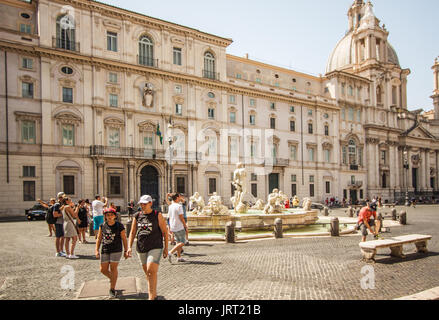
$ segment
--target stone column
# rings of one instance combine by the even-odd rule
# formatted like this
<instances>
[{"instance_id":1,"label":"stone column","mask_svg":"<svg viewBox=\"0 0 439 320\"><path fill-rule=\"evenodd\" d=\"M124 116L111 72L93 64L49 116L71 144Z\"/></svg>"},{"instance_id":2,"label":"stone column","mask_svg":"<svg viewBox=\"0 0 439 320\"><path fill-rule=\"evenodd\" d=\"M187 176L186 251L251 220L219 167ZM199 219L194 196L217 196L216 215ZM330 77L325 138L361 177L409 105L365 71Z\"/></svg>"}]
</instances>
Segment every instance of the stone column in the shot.
<instances>
[{"instance_id":1,"label":"stone column","mask_svg":"<svg viewBox=\"0 0 439 320\"><path fill-rule=\"evenodd\" d=\"M439 191L439 151L436 150L435 155L436 169L435 186L435 191Z\"/></svg>"},{"instance_id":2,"label":"stone column","mask_svg":"<svg viewBox=\"0 0 439 320\"><path fill-rule=\"evenodd\" d=\"M421 150L420 148L420 156L421 158L419 170L419 182L420 180L419 187L420 191L426 191L426 177L425 172L426 174L426 150L422 148Z\"/></svg>"},{"instance_id":3,"label":"stone column","mask_svg":"<svg viewBox=\"0 0 439 320\"><path fill-rule=\"evenodd\" d=\"M426 191L431 191L430 178L430 149L426 149L425 154L425 177Z\"/></svg>"},{"instance_id":4,"label":"stone column","mask_svg":"<svg viewBox=\"0 0 439 320\"><path fill-rule=\"evenodd\" d=\"M377 142L374 147L375 157L375 163L374 161L375 167L375 171L376 187L379 188L380 188L380 172L379 167L380 169L379 160L379 156L380 158L379 151L379 145Z\"/></svg>"},{"instance_id":5,"label":"stone column","mask_svg":"<svg viewBox=\"0 0 439 320\"><path fill-rule=\"evenodd\" d=\"M99 159L97 162L97 195L103 196L104 194L104 172L105 162L103 159Z\"/></svg>"},{"instance_id":6,"label":"stone column","mask_svg":"<svg viewBox=\"0 0 439 320\"><path fill-rule=\"evenodd\" d=\"M367 164L368 186L369 189L375 186L373 171L373 147L371 143L370 139L367 139L367 146L366 144L367 154L366 158Z\"/></svg>"},{"instance_id":7,"label":"stone column","mask_svg":"<svg viewBox=\"0 0 439 320\"><path fill-rule=\"evenodd\" d=\"M136 186L135 179L134 170L135 166L135 162L133 162L129 161L128 164L129 183L128 189L129 187L128 197L129 197L128 201L133 200L135 200L135 184Z\"/></svg>"},{"instance_id":8,"label":"stone column","mask_svg":"<svg viewBox=\"0 0 439 320\"><path fill-rule=\"evenodd\" d=\"M401 157L399 157L399 152L397 143L395 143L393 147L394 149L394 158L392 163L388 165L392 166L394 163L395 168L393 174L391 171L391 175L394 175L394 180L395 185L394 188L400 188L401 186L400 174L401 162Z\"/></svg>"},{"instance_id":9,"label":"stone column","mask_svg":"<svg viewBox=\"0 0 439 320\"><path fill-rule=\"evenodd\" d=\"M389 178L390 188L393 189L395 188L395 179L397 175L397 164L395 154L395 148L392 142L390 142L389 145L389 156L388 161L387 163L390 169L390 176Z\"/></svg>"},{"instance_id":10,"label":"stone column","mask_svg":"<svg viewBox=\"0 0 439 320\"><path fill-rule=\"evenodd\" d=\"M408 153L407 157L408 161L409 169L404 169L404 173L406 176L406 189L407 187L410 193L411 188L412 190L413 188L413 183L411 171L412 167L412 163L411 159L412 153L410 149L408 149L407 152Z\"/></svg>"}]
</instances>

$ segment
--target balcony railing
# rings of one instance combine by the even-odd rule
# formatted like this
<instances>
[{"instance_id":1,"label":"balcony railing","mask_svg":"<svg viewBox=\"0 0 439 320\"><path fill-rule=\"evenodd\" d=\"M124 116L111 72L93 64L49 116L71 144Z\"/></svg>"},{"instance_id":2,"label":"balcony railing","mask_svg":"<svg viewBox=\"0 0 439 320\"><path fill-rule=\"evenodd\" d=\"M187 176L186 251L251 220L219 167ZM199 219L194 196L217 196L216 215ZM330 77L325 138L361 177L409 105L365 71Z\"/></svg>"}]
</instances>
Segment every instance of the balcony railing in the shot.
<instances>
[{"instance_id":1,"label":"balcony railing","mask_svg":"<svg viewBox=\"0 0 439 320\"><path fill-rule=\"evenodd\" d=\"M90 148L90 156L93 157L101 156L103 157L126 158L148 159L165 160L169 160L169 154L165 150L141 148L112 147L98 145L91 145ZM193 162L197 161L201 159L201 153L197 152L189 152L187 151L182 154L174 151L172 161L177 162L182 161Z\"/></svg>"},{"instance_id":2,"label":"balcony railing","mask_svg":"<svg viewBox=\"0 0 439 320\"><path fill-rule=\"evenodd\" d=\"M137 58L138 64L145 66L156 68L158 68L158 59L154 59L146 56L138 55L137 54Z\"/></svg>"},{"instance_id":3,"label":"balcony railing","mask_svg":"<svg viewBox=\"0 0 439 320\"><path fill-rule=\"evenodd\" d=\"M352 181L348 183L348 187L353 188L361 188L363 186L363 182L362 181L358 181L352 182Z\"/></svg>"},{"instance_id":4,"label":"balcony railing","mask_svg":"<svg viewBox=\"0 0 439 320\"><path fill-rule=\"evenodd\" d=\"M71 40L64 39L57 37L53 37L52 40L52 47L61 49L79 52L80 50L80 46L79 42L69 41Z\"/></svg>"},{"instance_id":5,"label":"balcony railing","mask_svg":"<svg viewBox=\"0 0 439 320\"><path fill-rule=\"evenodd\" d=\"M212 71L207 70L203 70L203 77L206 78L214 80L219 80L220 78L220 74Z\"/></svg>"}]
</instances>

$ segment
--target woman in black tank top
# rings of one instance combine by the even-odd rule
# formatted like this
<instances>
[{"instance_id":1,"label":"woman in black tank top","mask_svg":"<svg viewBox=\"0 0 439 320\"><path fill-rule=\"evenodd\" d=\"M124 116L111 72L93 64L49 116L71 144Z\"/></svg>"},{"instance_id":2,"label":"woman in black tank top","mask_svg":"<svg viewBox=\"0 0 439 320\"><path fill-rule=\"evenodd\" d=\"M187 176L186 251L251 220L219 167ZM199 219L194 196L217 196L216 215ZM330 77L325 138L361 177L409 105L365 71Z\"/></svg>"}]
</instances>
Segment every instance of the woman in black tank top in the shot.
<instances>
[{"instance_id":1,"label":"woman in black tank top","mask_svg":"<svg viewBox=\"0 0 439 320\"><path fill-rule=\"evenodd\" d=\"M139 256L142 262L142 267L147 278L149 299L154 300L157 296L156 292L157 286L157 274L159 265L158 261L161 258L157 257L158 253L163 254L163 258L166 259L168 254L168 232L166 223L161 213L155 210L152 210L152 198L146 195L141 197L139 203L142 210L136 213L133 220L128 243L128 249L127 253L130 257L132 254L132 245L136 236L137 236L137 244L136 248Z\"/></svg>"}]
</instances>

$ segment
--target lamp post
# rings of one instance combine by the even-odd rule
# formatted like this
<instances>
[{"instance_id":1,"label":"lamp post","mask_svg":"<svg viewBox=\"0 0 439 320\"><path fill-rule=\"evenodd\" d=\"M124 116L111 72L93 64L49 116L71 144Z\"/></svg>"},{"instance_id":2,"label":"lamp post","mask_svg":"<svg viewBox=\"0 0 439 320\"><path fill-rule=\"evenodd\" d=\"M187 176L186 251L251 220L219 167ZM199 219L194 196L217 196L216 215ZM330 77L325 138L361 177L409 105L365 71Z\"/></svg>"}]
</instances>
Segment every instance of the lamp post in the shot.
<instances>
[{"instance_id":1,"label":"lamp post","mask_svg":"<svg viewBox=\"0 0 439 320\"><path fill-rule=\"evenodd\" d=\"M403 155L404 153L404 168L406 173L405 175L406 185L405 202L405 206L410 206L409 198L408 193L408 171L409 167L408 160L408 152L406 146L404 149Z\"/></svg>"},{"instance_id":2,"label":"lamp post","mask_svg":"<svg viewBox=\"0 0 439 320\"><path fill-rule=\"evenodd\" d=\"M171 116L170 116L168 124L168 129L170 129L170 136L168 137L169 149L169 160L170 158L169 167L169 181L168 192L171 193L172 191L172 166L173 146L173 130L174 124Z\"/></svg>"}]
</instances>

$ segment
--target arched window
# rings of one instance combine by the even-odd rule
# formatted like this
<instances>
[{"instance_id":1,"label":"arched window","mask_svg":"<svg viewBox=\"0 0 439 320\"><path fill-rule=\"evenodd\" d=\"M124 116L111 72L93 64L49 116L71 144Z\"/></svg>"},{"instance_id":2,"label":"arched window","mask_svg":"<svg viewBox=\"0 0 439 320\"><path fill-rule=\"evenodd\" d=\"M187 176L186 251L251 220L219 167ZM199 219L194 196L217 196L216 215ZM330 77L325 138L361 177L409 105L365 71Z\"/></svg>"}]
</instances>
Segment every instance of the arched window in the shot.
<instances>
[{"instance_id":1,"label":"arched window","mask_svg":"<svg viewBox=\"0 0 439 320\"><path fill-rule=\"evenodd\" d=\"M152 41L148 36L144 35L140 37L139 42L139 64L147 66L154 66L154 56L153 51L154 47Z\"/></svg>"},{"instance_id":2,"label":"arched window","mask_svg":"<svg viewBox=\"0 0 439 320\"><path fill-rule=\"evenodd\" d=\"M357 148L356 144L354 140L350 140L348 144L348 148L349 162L350 165L356 165L357 163L356 159L357 157Z\"/></svg>"},{"instance_id":3,"label":"arched window","mask_svg":"<svg viewBox=\"0 0 439 320\"><path fill-rule=\"evenodd\" d=\"M75 36L75 22L72 16L66 14L58 17L56 23L56 47L62 49L76 51Z\"/></svg>"},{"instance_id":4,"label":"arched window","mask_svg":"<svg viewBox=\"0 0 439 320\"><path fill-rule=\"evenodd\" d=\"M210 52L206 52L204 55L204 65L203 76L206 78L212 79L216 79L215 68L215 59L214 55Z\"/></svg>"}]
</instances>

